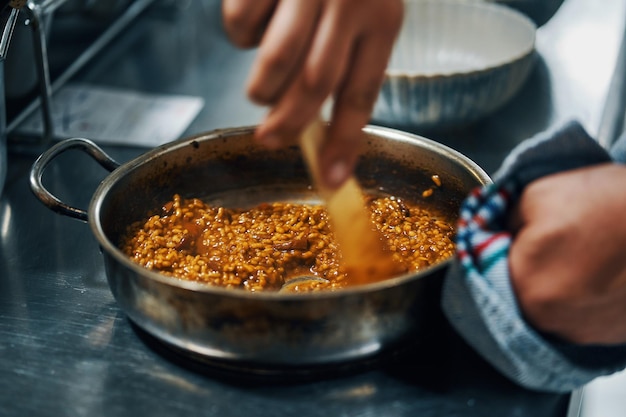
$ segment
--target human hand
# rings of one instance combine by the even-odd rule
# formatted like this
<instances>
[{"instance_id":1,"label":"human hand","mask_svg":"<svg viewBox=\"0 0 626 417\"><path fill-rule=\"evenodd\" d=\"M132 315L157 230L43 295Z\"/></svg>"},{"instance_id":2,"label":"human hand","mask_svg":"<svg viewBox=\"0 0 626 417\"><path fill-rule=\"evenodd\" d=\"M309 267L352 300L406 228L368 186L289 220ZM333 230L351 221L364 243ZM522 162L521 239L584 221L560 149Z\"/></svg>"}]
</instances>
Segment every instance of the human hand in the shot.
<instances>
[{"instance_id":1,"label":"human hand","mask_svg":"<svg viewBox=\"0 0 626 417\"><path fill-rule=\"evenodd\" d=\"M324 102L330 95L334 95L334 107L327 139L319 151L319 168L322 179L328 187L335 188L342 184L351 174L357 161L362 135L362 128L368 121L380 88L395 39L402 22L403 0L223 0L223 12L225 29L235 44L242 47L260 46L248 80L247 91L252 100L260 104L272 106L270 111L255 133L256 139L272 149L295 143L304 127L318 114Z\"/></svg>"},{"instance_id":2,"label":"human hand","mask_svg":"<svg viewBox=\"0 0 626 417\"><path fill-rule=\"evenodd\" d=\"M515 234L509 254L509 265L512 283L525 318L538 329L574 343L583 344L609 344L626 343L626 186L626 166L614 164L603 164L544 177L529 184L523 193L513 217Z\"/></svg>"}]
</instances>

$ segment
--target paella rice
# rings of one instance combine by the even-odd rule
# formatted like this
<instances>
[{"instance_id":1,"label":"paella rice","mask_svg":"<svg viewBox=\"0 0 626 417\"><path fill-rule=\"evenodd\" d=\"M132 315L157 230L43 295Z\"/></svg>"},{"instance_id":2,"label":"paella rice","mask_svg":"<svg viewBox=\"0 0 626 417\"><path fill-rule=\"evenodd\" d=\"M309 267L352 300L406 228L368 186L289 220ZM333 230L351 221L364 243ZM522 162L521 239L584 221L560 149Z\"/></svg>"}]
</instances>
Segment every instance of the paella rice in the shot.
<instances>
[{"instance_id":1,"label":"paella rice","mask_svg":"<svg viewBox=\"0 0 626 417\"><path fill-rule=\"evenodd\" d=\"M264 203L250 209L236 209L212 206L199 199L184 199L179 195L174 195L172 200L145 220L131 224L121 244L122 251L140 265L180 279L198 281L225 288L241 288L251 291L278 290L291 278L304 275L310 275L322 278L311 285L296 288L300 291L342 288L350 284L342 267L326 211L321 205L282 202ZM375 227L379 230L394 258L405 271L416 271L444 260L454 253L454 229L451 223L426 208L411 204L401 199L388 196L369 196L366 201Z\"/></svg>"}]
</instances>

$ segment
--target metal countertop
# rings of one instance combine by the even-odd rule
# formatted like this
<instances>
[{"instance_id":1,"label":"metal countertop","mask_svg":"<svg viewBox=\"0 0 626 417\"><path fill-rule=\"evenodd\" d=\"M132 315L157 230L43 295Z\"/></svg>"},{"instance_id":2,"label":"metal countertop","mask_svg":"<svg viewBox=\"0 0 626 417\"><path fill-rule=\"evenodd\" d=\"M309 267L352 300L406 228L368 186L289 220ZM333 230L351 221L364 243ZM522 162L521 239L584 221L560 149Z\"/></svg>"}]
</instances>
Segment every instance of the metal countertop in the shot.
<instances>
[{"instance_id":1,"label":"metal countertop","mask_svg":"<svg viewBox=\"0 0 626 417\"><path fill-rule=\"evenodd\" d=\"M189 414L226 417L248 415L281 416L576 416L579 397L568 415L569 396L527 391L507 381L477 356L444 322L433 338L332 375L303 379L266 380L221 371L189 361L170 352L132 325L117 306L108 287L99 250L88 225L53 213L35 199L28 187L28 173L37 152L10 152L7 182L0 203L0 416L165 416ZM621 84L613 74L619 63L626 18L626 0L605 1L601 8L592 0L567 0L551 21L538 30L537 48L542 58L519 95L493 116L470 127L451 132L427 134L469 156L492 174L510 149L524 139L573 118L579 119L593 136L611 135L622 125ZM264 111L246 101L243 86L254 51L240 51L232 47L221 32L218 0L172 1L158 1L125 32L74 77L75 81L155 93L200 95L207 103L184 136L218 128L256 124ZM45 182L59 197L79 207L87 207L92 193L107 173L87 158L67 153L46 171ZM121 163L146 151L141 147L108 147L104 148ZM596 390L594 386L620 387L619 375L589 386L595 402L611 390ZM583 417L611 417L608 413L599 414L583 401Z\"/></svg>"}]
</instances>

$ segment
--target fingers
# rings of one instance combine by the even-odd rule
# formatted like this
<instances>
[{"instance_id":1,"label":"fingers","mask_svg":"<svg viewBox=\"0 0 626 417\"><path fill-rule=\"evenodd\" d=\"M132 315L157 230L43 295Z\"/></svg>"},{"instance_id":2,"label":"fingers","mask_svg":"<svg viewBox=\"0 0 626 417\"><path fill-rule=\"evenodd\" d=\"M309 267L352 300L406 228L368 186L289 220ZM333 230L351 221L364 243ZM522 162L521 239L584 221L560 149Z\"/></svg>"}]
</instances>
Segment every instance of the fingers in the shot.
<instances>
[{"instance_id":1,"label":"fingers","mask_svg":"<svg viewBox=\"0 0 626 417\"><path fill-rule=\"evenodd\" d=\"M335 188L342 184L352 172L356 163L362 138L362 128L368 121L382 82L389 57L402 20L402 2L374 0L356 2L327 0L323 2L324 9L318 10L321 15L311 35L313 39L297 73L289 85L274 103L273 108L257 132L257 138L268 146L281 146L295 141L303 127L317 114L325 99L331 94L335 94L335 104L328 140L320 151L320 164L322 179L328 187Z\"/></svg>"},{"instance_id":2,"label":"fingers","mask_svg":"<svg viewBox=\"0 0 626 417\"><path fill-rule=\"evenodd\" d=\"M402 22L403 0L224 0L224 10L228 33L241 44L251 44L257 41L271 9L271 14L247 87L249 96L256 102L273 106L256 132L256 139L270 148L275 148L296 142L303 128L318 114L325 99L333 94L336 99L328 141L320 151L320 166L323 179L331 189L339 186L351 173L357 160L363 127L368 121L381 84L392 47Z\"/></svg>"},{"instance_id":3,"label":"fingers","mask_svg":"<svg viewBox=\"0 0 626 417\"><path fill-rule=\"evenodd\" d=\"M320 155L320 167L324 181L330 188L335 188L342 184L351 174L357 161L363 135L362 128L368 122L382 82L391 47L395 38L392 33L386 37L378 36L370 36L362 39L357 46L349 71L335 99L335 104L329 137Z\"/></svg>"},{"instance_id":4,"label":"fingers","mask_svg":"<svg viewBox=\"0 0 626 417\"><path fill-rule=\"evenodd\" d=\"M246 48L258 45L262 37L265 27L273 12L278 0L222 0L222 11L224 27L231 40L235 45Z\"/></svg>"},{"instance_id":5,"label":"fingers","mask_svg":"<svg viewBox=\"0 0 626 417\"><path fill-rule=\"evenodd\" d=\"M269 146L281 146L295 142L304 126L316 116L326 98L339 86L350 56L352 44L355 35L346 24L342 27L340 21L342 15L326 11L316 26L305 58L298 73L285 91L276 102L263 123L257 130L256 135L259 140Z\"/></svg>"},{"instance_id":6,"label":"fingers","mask_svg":"<svg viewBox=\"0 0 626 417\"><path fill-rule=\"evenodd\" d=\"M296 69L300 66L310 47L317 25L317 18L321 9L321 4L319 0L296 1L282 1L274 14L261 43L257 59L252 68L248 84L248 94L252 100L260 104L268 105L273 104L291 82L295 75Z\"/></svg>"}]
</instances>

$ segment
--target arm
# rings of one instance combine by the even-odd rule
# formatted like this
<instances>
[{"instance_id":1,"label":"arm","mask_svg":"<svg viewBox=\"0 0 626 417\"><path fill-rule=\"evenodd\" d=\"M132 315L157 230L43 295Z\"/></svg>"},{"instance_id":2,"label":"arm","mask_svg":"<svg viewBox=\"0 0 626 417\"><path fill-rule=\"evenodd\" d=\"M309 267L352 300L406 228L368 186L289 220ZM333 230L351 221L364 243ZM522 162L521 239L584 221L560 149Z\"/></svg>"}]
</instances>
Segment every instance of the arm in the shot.
<instances>
[{"instance_id":1,"label":"arm","mask_svg":"<svg viewBox=\"0 0 626 417\"><path fill-rule=\"evenodd\" d=\"M457 237L458 261L453 263L444 283L443 309L451 324L483 357L504 374L521 385L538 390L566 392L579 387L599 376L611 374L626 367L626 327L623 322L626 293L626 262L622 256L626 239L626 226L622 221L626 200L624 185L626 166L612 162L609 154L576 123L570 123L556 131L543 133L522 143L511 152L495 175L495 184L478 190L463 203ZM626 161L618 156L619 152L613 152L614 161ZM626 135L617 144L626 143Z\"/></svg>"}]
</instances>

